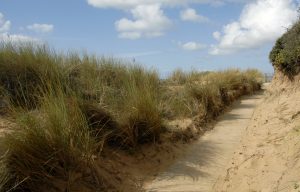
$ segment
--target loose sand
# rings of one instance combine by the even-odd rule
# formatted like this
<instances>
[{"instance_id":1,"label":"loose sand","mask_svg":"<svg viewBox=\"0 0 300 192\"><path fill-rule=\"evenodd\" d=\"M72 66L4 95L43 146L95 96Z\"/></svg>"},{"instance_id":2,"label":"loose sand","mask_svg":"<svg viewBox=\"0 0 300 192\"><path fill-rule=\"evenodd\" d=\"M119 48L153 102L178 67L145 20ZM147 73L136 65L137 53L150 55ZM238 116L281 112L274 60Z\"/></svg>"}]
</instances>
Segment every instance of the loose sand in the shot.
<instances>
[{"instance_id":1,"label":"loose sand","mask_svg":"<svg viewBox=\"0 0 300 192\"><path fill-rule=\"evenodd\" d=\"M267 96L262 104L258 106L250 123L242 138L241 142L237 147L236 151L232 159L226 166L227 171L220 176L212 191L223 192L300 192L300 92L298 86L290 86L287 84L280 84L280 80L271 84L269 92L273 92Z\"/></svg>"},{"instance_id":2,"label":"loose sand","mask_svg":"<svg viewBox=\"0 0 300 192\"><path fill-rule=\"evenodd\" d=\"M183 156L177 160L169 167L159 174L152 182L148 182L144 187L146 191L153 192L157 191L162 192L172 191L173 192L206 192L211 191L222 174L226 172L226 165L230 162L233 155L240 142L241 138L250 122L255 108L262 100L264 94L260 93L251 96L243 97L241 101L234 104L231 111L220 117L217 124L215 125L214 129L208 132L197 141L186 146L185 152Z\"/></svg>"}]
</instances>

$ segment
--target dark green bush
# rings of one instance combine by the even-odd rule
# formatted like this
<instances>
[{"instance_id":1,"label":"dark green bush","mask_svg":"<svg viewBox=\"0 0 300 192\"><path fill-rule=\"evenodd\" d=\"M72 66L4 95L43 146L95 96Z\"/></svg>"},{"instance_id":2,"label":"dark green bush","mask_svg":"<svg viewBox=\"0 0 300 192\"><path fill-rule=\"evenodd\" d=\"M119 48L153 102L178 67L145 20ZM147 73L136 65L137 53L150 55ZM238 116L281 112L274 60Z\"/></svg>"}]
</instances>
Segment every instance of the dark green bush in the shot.
<instances>
[{"instance_id":1,"label":"dark green bush","mask_svg":"<svg viewBox=\"0 0 300 192\"><path fill-rule=\"evenodd\" d=\"M275 68L281 71L285 74L290 77L292 77L300 72L300 21L296 22L294 26L290 29L277 40L275 45L270 53L269 58Z\"/></svg>"}]
</instances>

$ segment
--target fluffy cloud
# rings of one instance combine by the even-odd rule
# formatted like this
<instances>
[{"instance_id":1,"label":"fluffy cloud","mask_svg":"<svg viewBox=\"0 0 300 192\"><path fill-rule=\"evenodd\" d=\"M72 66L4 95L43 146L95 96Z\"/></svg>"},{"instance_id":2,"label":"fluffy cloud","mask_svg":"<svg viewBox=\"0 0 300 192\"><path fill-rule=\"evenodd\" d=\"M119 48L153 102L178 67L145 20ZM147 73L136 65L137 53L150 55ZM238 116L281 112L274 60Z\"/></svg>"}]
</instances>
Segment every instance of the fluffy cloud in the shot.
<instances>
[{"instance_id":1,"label":"fluffy cloud","mask_svg":"<svg viewBox=\"0 0 300 192\"><path fill-rule=\"evenodd\" d=\"M25 42L36 42L36 43L40 42L40 40L35 38L19 34L12 34L4 33L0 33L0 41L5 42L18 42L16 43Z\"/></svg>"},{"instance_id":2,"label":"fluffy cloud","mask_svg":"<svg viewBox=\"0 0 300 192\"><path fill-rule=\"evenodd\" d=\"M5 19L3 14L1 12L0 14L0 33L2 33L6 32L10 30L11 22L6 20Z\"/></svg>"},{"instance_id":3,"label":"fluffy cloud","mask_svg":"<svg viewBox=\"0 0 300 192\"><path fill-rule=\"evenodd\" d=\"M47 24L40 24L34 23L36 24L28 25L26 28L35 32L40 33L48 33L53 31L54 27L53 25Z\"/></svg>"},{"instance_id":4,"label":"fluffy cloud","mask_svg":"<svg viewBox=\"0 0 300 192\"><path fill-rule=\"evenodd\" d=\"M207 22L210 20L207 17L197 14L196 10L192 9L193 8L189 8L187 9L186 9L182 11L181 10L180 16L183 21L202 22Z\"/></svg>"},{"instance_id":5,"label":"fluffy cloud","mask_svg":"<svg viewBox=\"0 0 300 192\"><path fill-rule=\"evenodd\" d=\"M163 6L172 6L176 5L185 4L192 0L87 0L88 4L89 4L95 7L102 8L107 8L126 9L132 9L140 5L148 5L159 4ZM197 1L205 2L208 0L199 0Z\"/></svg>"},{"instance_id":6,"label":"fluffy cloud","mask_svg":"<svg viewBox=\"0 0 300 192\"><path fill-rule=\"evenodd\" d=\"M221 33L217 31L213 33L213 35L214 39L219 40L221 39Z\"/></svg>"},{"instance_id":7,"label":"fluffy cloud","mask_svg":"<svg viewBox=\"0 0 300 192\"><path fill-rule=\"evenodd\" d=\"M38 42L38 40L34 38L19 34L9 34L10 29L11 25L11 22L9 20L5 20L4 16L1 12L0 14L0 42L31 42L33 41Z\"/></svg>"},{"instance_id":8,"label":"fluffy cloud","mask_svg":"<svg viewBox=\"0 0 300 192\"><path fill-rule=\"evenodd\" d=\"M138 39L142 37L154 37L163 35L168 28L170 27L171 23L170 19L164 15L163 8L165 7L182 6L186 6L193 3L202 3L214 5L221 5L227 2L236 2L241 3L250 1L254 0L87 0L88 4L94 7L101 8L108 8L119 9L131 13L133 19L123 18L115 22L115 26L118 32L120 38L134 39ZM198 14L192 10L186 10L189 11L182 14L185 14L184 18L191 21L204 21L208 19Z\"/></svg>"},{"instance_id":9,"label":"fluffy cloud","mask_svg":"<svg viewBox=\"0 0 300 192\"><path fill-rule=\"evenodd\" d=\"M252 0L87 0L88 4L95 7L102 8L106 8L127 9L131 9L136 7L139 5L147 5L160 4L163 6L167 6L186 5L192 3L204 3L214 5L219 5L223 4L227 2L231 2L242 3L247 2Z\"/></svg>"},{"instance_id":10,"label":"fluffy cloud","mask_svg":"<svg viewBox=\"0 0 300 192\"><path fill-rule=\"evenodd\" d=\"M214 45L210 53L214 55L227 54L235 52L242 49L246 49L259 47L267 43L275 40L285 32L287 27L289 27L296 21L297 17L297 8L293 1L294 0L256 0L255 2L249 3L245 6L240 16L239 20L226 25L223 28L223 33L217 32L213 33L214 38L219 41L218 45Z\"/></svg>"},{"instance_id":11,"label":"fluffy cloud","mask_svg":"<svg viewBox=\"0 0 300 192\"><path fill-rule=\"evenodd\" d=\"M180 42L178 43L181 48L188 51L194 51L206 48L206 45L199 43L195 42L191 42L183 43Z\"/></svg>"},{"instance_id":12,"label":"fluffy cloud","mask_svg":"<svg viewBox=\"0 0 300 192\"><path fill-rule=\"evenodd\" d=\"M166 29L167 30L171 25L171 21L166 17L158 4L154 4L156 5L140 5L130 11L133 17L133 20L127 19L128 18L123 18L118 21L116 21L115 26L117 30L120 34L119 35L120 38L137 39L143 37L154 37L163 35Z\"/></svg>"}]
</instances>

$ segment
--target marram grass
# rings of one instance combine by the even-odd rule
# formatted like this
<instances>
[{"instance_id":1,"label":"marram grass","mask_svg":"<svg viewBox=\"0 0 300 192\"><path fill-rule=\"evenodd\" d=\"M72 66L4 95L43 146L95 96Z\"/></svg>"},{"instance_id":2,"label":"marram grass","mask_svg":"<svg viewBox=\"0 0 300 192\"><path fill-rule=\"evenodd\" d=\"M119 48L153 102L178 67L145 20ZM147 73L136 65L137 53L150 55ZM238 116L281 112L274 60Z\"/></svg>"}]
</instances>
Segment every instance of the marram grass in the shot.
<instances>
[{"instance_id":1,"label":"marram grass","mask_svg":"<svg viewBox=\"0 0 300 192\"><path fill-rule=\"evenodd\" d=\"M42 191L46 189L54 191L58 188L70 191L80 183L91 187L90 183L97 183L96 187L105 190L106 186L117 187L102 172L92 173L95 168L94 158L99 156L104 148L115 148L115 150L134 150L145 144L161 142L161 135L168 131L165 122L180 118L193 118L205 122L216 117L231 103L242 95L251 93L260 88L262 81L262 74L256 70L239 71L235 69L219 72L200 72L194 71L189 73L177 70L167 80L161 80L157 72L113 58L99 58L92 56L73 53L65 55L56 52L46 46L28 45L0 44L0 102L6 101L9 105L10 113L16 121L16 125L12 131L5 136L3 141L6 152L1 158L0 191ZM73 180L74 175L86 175L86 169L90 176L88 182L83 176ZM56 186L57 182L65 185Z\"/></svg>"}]
</instances>

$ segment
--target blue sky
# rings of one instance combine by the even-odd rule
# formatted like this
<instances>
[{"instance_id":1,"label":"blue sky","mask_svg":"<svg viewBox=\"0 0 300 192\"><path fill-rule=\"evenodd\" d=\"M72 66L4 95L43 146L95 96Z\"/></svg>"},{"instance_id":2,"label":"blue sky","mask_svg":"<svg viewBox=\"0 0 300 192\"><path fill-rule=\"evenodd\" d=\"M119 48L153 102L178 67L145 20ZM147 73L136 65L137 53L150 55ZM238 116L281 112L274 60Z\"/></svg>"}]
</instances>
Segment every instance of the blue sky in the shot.
<instances>
[{"instance_id":1,"label":"blue sky","mask_svg":"<svg viewBox=\"0 0 300 192\"><path fill-rule=\"evenodd\" d=\"M80 0L76 1L66 0L62 1L54 0L49 1L41 0L28 0L24 1L12 0L0 0L0 40L25 41L29 40L47 42L50 46L60 50L69 51L85 51L93 54L119 57L131 60L135 58L136 62L147 67L157 69L163 75L169 74L173 70L179 68L186 70L220 70L228 68L257 68L265 72L273 72L272 67L268 60L268 54L277 38L296 20L298 15L297 10L298 2L294 0Z\"/></svg>"}]
</instances>

